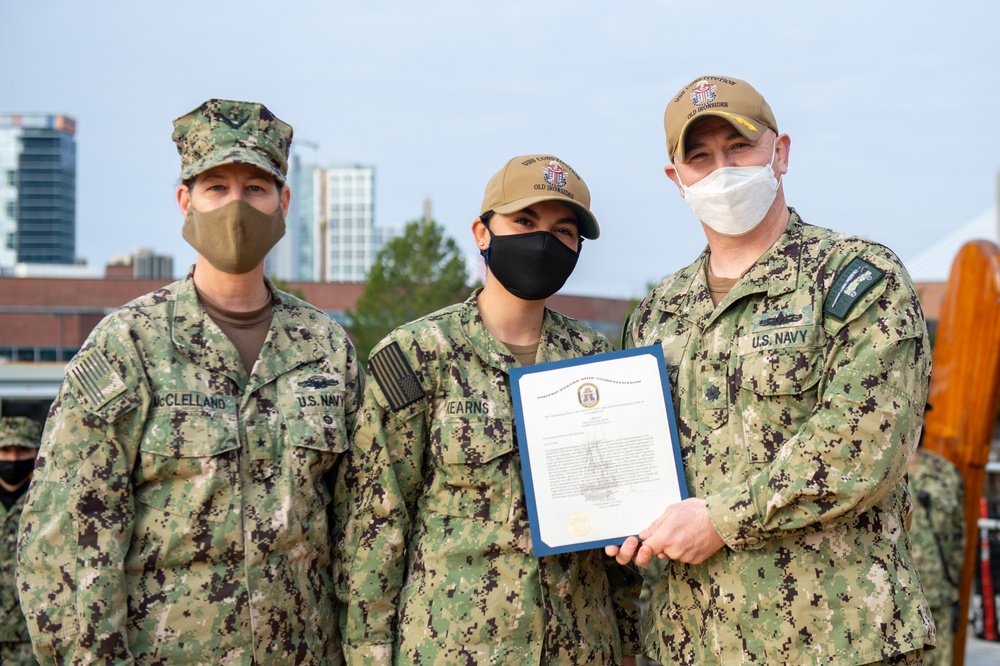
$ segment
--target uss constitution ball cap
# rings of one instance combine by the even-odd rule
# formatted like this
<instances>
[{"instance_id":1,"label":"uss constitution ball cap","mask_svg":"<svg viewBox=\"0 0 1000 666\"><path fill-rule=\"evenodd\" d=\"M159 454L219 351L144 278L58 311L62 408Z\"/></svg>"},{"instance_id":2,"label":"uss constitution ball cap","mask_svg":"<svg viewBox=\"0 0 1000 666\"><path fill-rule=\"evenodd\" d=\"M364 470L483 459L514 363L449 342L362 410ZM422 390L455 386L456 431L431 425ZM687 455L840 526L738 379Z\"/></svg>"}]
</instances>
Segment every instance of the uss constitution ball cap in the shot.
<instances>
[{"instance_id":1,"label":"uss constitution ball cap","mask_svg":"<svg viewBox=\"0 0 1000 666\"><path fill-rule=\"evenodd\" d=\"M770 107L762 95L747 82L739 79L720 76L702 76L689 83L669 101L664 114L664 122L668 154L672 162L684 161L684 139L691 126L696 122L708 116L715 116L725 119L748 140L756 141L768 127L778 134L777 124Z\"/></svg>"},{"instance_id":2,"label":"uss constitution ball cap","mask_svg":"<svg viewBox=\"0 0 1000 666\"><path fill-rule=\"evenodd\" d=\"M245 163L255 166L272 175L283 185L288 169L288 156L293 133L292 127L272 114L263 104L252 102L210 99L192 111L174 120L172 137L181 157L181 181L186 180L217 166L233 163Z\"/></svg>"},{"instance_id":3,"label":"uss constitution ball cap","mask_svg":"<svg viewBox=\"0 0 1000 666\"><path fill-rule=\"evenodd\" d=\"M598 222L589 208L591 199L588 187L576 171L559 158L551 155L527 155L511 158L488 182L481 208L481 214L492 210L501 214L511 214L543 201L557 201L570 207L577 213L580 236L590 239L597 239L600 234Z\"/></svg>"}]
</instances>

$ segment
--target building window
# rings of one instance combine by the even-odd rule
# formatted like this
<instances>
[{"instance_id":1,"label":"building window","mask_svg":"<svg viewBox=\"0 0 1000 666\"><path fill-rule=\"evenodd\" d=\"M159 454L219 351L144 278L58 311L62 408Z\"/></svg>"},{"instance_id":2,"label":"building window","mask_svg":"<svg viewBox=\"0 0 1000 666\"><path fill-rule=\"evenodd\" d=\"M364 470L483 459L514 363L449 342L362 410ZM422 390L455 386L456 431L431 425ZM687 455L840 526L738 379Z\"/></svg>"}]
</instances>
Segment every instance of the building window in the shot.
<instances>
[{"instance_id":1,"label":"building window","mask_svg":"<svg viewBox=\"0 0 1000 666\"><path fill-rule=\"evenodd\" d=\"M17 186L17 172L14 170L8 170L6 173L6 178L8 186Z\"/></svg>"}]
</instances>

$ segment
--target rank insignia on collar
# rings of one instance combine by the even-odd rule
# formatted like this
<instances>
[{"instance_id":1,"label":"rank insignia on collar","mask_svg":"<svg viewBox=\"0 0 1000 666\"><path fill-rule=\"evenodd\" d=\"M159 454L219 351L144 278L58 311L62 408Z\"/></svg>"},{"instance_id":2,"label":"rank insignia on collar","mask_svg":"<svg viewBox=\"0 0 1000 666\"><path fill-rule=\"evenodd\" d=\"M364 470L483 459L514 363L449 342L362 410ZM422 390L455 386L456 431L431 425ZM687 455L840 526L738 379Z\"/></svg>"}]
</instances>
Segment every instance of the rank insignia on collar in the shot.
<instances>
[{"instance_id":1,"label":"rank insignia on collar","mask_svg":"<svg viewBox=\"0 0 1000 666\"><path fill-rule=\"evenodd\" d=\"M885 272L861 258L855 257L840 273L835 280L824 302L823 312L840 321L844 321L852 308L861 298L885 276Z\"/></svg>"}]
</instances>

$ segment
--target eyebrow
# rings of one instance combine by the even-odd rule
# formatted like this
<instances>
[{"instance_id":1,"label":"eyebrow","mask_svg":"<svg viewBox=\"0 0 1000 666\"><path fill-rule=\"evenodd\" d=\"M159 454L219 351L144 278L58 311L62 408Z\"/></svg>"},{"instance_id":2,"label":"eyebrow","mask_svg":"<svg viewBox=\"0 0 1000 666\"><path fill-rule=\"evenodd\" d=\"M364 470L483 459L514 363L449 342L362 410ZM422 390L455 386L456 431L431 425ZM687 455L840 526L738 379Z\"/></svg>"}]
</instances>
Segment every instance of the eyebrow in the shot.
<instances>
[{"instance_id":1,"label":"eyebrow","mask_svg":"<svg viewBox=\"0 0 1000 666\"><path fill-rule=\"evenodd\" d=\"M736 139L742 138L748 141L741 133L734 128L731 128L731 133L725 136L724 140L729 141ZM685 153L704 146L704 141L694 141L685 144Z\"/></svg>"},{"instance_id":2,"label":"eyebrow","mask_svg":"<svg viewBox=\"0 0 1000 666\"><path fill-rule=\"evenodd\" d=\"M536 221L540 219L540 215L537 213L529 206L518 212L533 218ZM579 227L579 219L576 217L565 217L557 220L556 224L567 222L572 222Z\"/></svg>"}]
</instances>

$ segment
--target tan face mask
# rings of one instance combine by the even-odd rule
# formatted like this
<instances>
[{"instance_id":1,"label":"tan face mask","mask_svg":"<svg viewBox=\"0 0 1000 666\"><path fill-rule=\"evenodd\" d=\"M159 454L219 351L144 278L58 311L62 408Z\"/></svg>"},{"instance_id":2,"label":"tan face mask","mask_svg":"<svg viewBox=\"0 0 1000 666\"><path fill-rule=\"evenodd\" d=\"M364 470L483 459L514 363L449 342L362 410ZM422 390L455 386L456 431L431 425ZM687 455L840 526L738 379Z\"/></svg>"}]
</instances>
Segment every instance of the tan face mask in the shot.
<instances>
[{"instance_id":1,"label":"tan face mask","mask_svg":"<svg viewBox=\"0 0 1000 666\"><path fill-rule=\"evenodd\" d=\"M200 212L189 206L182 232L183 238L216 269L229 274L242 274L250 272L261 263L270 249L281 239L285 232L285 224L280 203L273 214L264 213L242 200L235 200L209 212Z\"/></svg>"}]
</instances>

